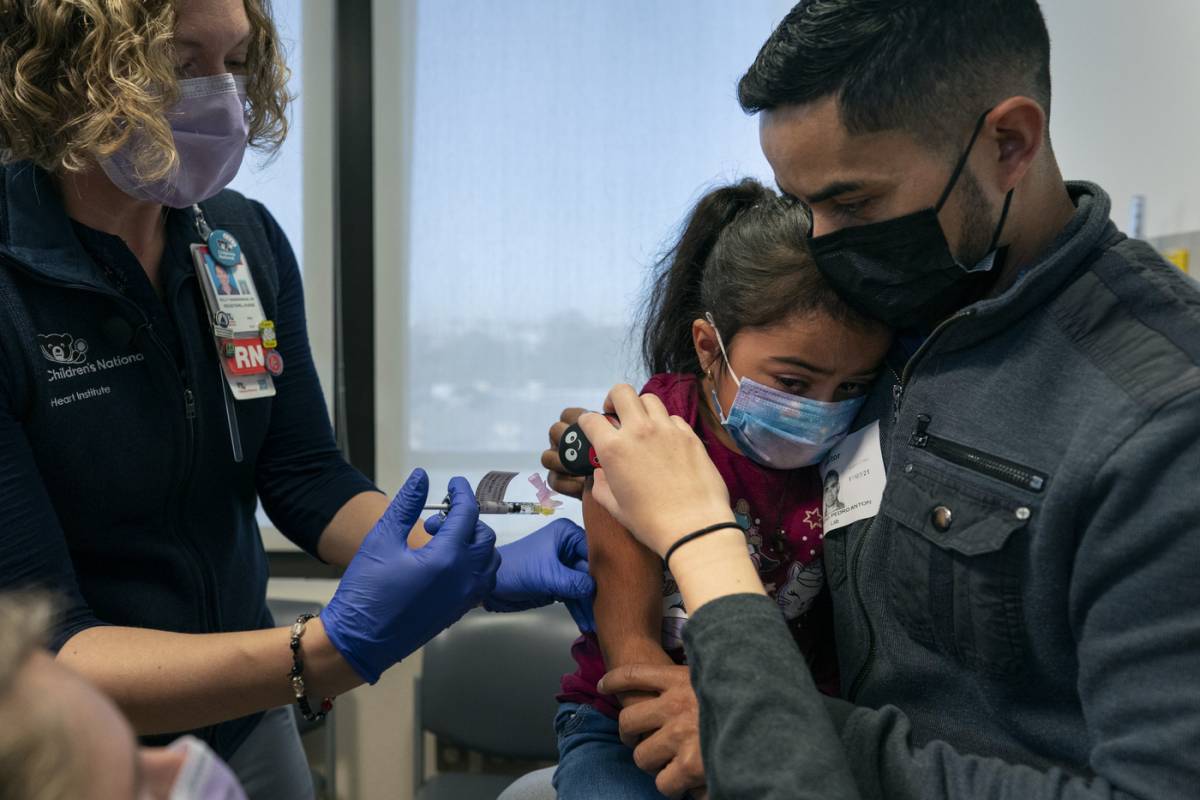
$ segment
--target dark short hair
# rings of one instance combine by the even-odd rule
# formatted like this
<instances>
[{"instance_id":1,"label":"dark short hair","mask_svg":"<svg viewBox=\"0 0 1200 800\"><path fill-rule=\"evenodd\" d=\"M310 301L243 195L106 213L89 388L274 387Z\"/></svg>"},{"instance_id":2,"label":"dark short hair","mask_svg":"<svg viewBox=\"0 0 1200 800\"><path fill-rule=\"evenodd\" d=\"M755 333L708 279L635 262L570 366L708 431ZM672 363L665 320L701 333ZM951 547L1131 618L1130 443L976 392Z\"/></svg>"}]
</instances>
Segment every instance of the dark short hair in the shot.
<instances>
[{"instance_id":1,"label":"dark short hair","mask_svg":"<svg viewBox=\"0 0 1200 800\"><path fill-rule=\"evenodd\" d=\"M1037 0L800 0L771 35L738 85L739 103L748 114L838 96L843 124L852 134L904 129L937 147L961 145L974 119L998 102L1013 95L1031 96L1050 114L1049 35Z\"/></svg>"}]
</instances>

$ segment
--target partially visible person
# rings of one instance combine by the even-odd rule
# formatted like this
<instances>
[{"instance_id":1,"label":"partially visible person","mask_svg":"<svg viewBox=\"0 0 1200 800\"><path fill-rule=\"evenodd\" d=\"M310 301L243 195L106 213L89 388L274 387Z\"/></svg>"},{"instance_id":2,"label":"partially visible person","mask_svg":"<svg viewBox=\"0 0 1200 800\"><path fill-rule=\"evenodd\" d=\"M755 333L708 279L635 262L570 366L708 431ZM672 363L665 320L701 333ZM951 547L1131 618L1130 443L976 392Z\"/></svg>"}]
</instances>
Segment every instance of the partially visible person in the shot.
<instances>
[{"instance_id":1,"label":"partially visible person","mask_svg":"<svg viewBox=\"0 0 1200 800\"><path fill-rule=\"evenodd\" d=\"M187 736L166 747L139 747L130 725L111 700L76 673L56 662L45 648L49 640L53 614L51 601L43 595L0 594L0 800L244 800L245 796L231 769L200 740Z\"/></svg>"},{"instance_id":2,"label":"partially visible person","mask_svg":"<svg viewBox=\"0 0 1200 800\"><path fill-rule=\"evenodd\" d=\"M888 330L849 309L823 280L806 248L809 220L804 208L749 179L708 192L697 204L648 292L643 343L645 366L652 377L642 391L656 396L697 433L722 477L756 571L825 692L837 694L836 665L828 594L823 592L821 482L816 466L852 423L892 339ZM557 721L560 755L554 782L560 800L662 798L655 781L667 763L655 754L683 752L682 758L700 760L699 728L682 639L689 608L658 555L638 543L585 490L583 508L593 577L597 580L596 633L585 634L571 649L579 669L563 678ZM596 687L605 672L627 664L658 664L665 683L661 694L627 693L618 698L603 695ZM640 758L622 739L616 717L623 706L625 741L643 739ZM687 787L695 796L703 791L703 781ZM680 764L661 776L667 786Z\"/></svg>"}]
</instances>

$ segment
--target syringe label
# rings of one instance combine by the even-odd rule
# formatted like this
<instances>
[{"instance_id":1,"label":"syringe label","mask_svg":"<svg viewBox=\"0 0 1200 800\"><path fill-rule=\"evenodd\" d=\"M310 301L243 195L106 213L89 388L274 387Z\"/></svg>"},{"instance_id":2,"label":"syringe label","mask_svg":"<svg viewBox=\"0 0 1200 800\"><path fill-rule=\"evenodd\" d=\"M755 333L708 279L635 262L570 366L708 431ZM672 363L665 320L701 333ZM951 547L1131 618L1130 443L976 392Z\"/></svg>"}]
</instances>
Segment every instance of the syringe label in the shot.
<instances>
[{"instance_id":1,"label":"syringe label","mask_svg":"<svg viewBox=\"0 0 1200 800\"><path fill-rule=\"evenodd\" d=\"M485 474L478 484L475 491L476 497L479 502L489 501L502 502L507 489L517 472L497 471L492 471Z\"/></svg>"}]
</instances>

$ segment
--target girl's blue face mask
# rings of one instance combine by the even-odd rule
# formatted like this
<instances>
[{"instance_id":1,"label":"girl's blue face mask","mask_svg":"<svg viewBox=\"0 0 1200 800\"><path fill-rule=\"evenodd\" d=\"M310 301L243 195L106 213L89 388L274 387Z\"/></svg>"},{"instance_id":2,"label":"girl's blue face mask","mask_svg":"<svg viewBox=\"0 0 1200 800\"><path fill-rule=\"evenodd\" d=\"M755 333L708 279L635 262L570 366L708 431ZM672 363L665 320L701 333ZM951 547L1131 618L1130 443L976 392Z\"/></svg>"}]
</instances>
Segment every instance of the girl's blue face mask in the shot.
<instances>
[{"instance_id":1,"label":"girl's blue face mask","mask_svg":"<svg viewBox=\"0 0 1200 800\"><path fill-rule=\"evenodd\" d=\"M723 359L739 389L727 416L720 402L714 385L711 396L723 426L743 453L765 467L785 470L818 464L845 435L864 402L865 397L833 402L824 402L790 394L758 383L748 378L739 378L733 371L719 331L710 313L705 317L714 328Z\"/></svg>"}]
</instances>

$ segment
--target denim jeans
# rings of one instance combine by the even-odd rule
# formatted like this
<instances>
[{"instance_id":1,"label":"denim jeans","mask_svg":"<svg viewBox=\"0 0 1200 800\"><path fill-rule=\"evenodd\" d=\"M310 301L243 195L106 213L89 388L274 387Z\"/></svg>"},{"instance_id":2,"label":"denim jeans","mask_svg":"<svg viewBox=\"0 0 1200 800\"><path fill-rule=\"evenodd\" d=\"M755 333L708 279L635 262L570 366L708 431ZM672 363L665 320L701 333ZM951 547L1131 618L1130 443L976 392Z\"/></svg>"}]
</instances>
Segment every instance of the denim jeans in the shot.
<instances>
[{"instance_id":1,"label":"denim jeans","mask_svg":"<svg viewBox=\"0 0 1200 800\"><path fill-rule=\"evenodd\" d=\"M589 705L561 703L555 719L555 727L558 739L559 763L553 777L553 783L559 800L666 800L657 790L653 777L637 767L633 760L633 751L620 741L618 723Z\"/></svg>"}]
</instances>

